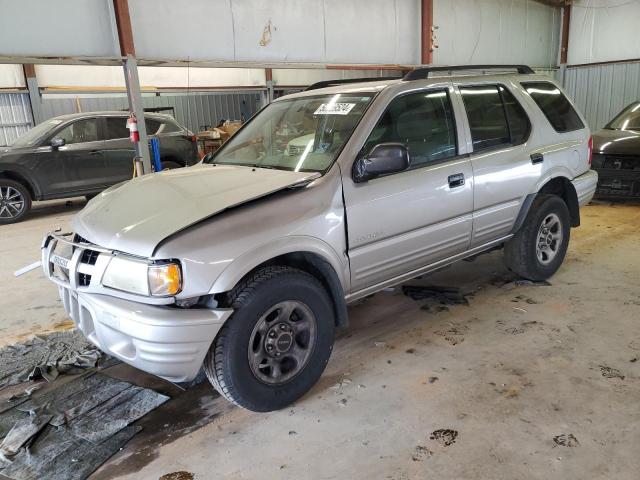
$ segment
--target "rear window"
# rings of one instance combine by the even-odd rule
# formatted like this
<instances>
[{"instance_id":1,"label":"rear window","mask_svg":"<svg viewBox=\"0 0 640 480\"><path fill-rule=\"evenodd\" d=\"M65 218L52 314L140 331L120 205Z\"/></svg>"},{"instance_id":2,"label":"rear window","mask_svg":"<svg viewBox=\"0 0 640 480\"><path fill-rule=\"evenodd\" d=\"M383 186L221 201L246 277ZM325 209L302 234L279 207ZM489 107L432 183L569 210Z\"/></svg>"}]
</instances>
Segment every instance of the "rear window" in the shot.
<instances>
[{"instance_id":1,"label":"rear window","mask_svg":"<svg viewBox=\"0 0 640 480\"><path fill-rule=\"evenodd\" d=\"M557 132L562 133L582 129L584 125L577 113L562 92L554 85L548 82L523 82L522 85L540 108L552 126Z\"/></svg>"}]
</instances>

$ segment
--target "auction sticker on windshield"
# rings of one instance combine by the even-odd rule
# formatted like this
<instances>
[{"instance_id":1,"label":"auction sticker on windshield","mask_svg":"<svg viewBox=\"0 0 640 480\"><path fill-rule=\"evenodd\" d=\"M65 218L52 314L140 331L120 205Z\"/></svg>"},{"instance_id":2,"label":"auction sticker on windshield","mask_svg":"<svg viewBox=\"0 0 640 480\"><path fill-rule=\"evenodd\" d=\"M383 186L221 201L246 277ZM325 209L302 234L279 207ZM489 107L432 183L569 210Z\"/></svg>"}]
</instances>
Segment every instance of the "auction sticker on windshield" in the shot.
<instances>
[{"instance_id":1,"label":"auction sticker on windshield","mask_svg":"<svg viewBox=\"0 0 640 480\"><path fill-rule=\"evenodd\" d=\"M356 104L354 103L329 103L325 104L321 104L319 108L313 114L320 115L347 115L352 109Z\"/></svg>"}]
</instances>

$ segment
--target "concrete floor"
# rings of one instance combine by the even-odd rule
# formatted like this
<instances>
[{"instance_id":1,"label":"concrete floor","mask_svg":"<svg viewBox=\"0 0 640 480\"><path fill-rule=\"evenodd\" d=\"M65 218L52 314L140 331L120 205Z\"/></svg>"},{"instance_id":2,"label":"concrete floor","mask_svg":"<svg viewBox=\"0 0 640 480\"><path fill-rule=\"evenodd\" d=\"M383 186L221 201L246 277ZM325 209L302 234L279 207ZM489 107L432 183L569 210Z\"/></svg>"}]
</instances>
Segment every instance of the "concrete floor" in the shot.
<instances>
[{"instance_id":1,"label":"concrete floor","mask_svg":"<svg viewBox=\"0 0 640 480\"><path fill-rule=\"evenodd\" d=\"M186 472L169 478L234 478L412 479L435 478L547 479L552 478L637 479L640 469L640 205L600 204L583 209L583 227L573 230L568 256L549 286L516 286L502 264L499 251L411 283L457 286L470 293L470 306L455 305L441 312L433 302L429 311L420 307L429 302L411 300L398 290L383 292L350 309L351 327L339 334L329 368L311 392L289 409L269 414L254 414L228 405L204 383L174 398L139 422L145 429L95 474L94 479L156 479L173 472ZM64 316L53 289L38 271L14 280L9 272L37 258L41 234L58 223L64 227L71 211L83 204L79 201L71 207L60 204L20 225L2 227L0 241L0 284L12 286L11 295L0 298L0 328L3 344L37 330L63 328ZM115 375L130 376L135 374L126 364L115 368ZM155 382L144 375L137 375L142 382ZM155 381L159 389L174 388Z\"/></svg>"}]
</instances>

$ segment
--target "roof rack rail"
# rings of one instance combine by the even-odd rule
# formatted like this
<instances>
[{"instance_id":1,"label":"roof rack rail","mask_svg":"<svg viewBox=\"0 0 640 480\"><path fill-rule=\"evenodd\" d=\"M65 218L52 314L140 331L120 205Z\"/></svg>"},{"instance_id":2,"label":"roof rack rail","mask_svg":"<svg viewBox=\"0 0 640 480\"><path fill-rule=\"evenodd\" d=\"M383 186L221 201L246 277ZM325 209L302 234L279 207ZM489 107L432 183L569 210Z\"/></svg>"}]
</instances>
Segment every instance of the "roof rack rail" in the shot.
<instances>
[{"instance_id":1,"label":"roof rack rail","mask_svg":"<svg viewBox=\"0 0 640 480\"><path fill-rule=\"evenodd\" d=\"M526 65L496 65L488 64L486 65L459 65L447 66L425 67L419 67L411 71L404 76L403 80L408 81L412 80L427 79L432 72L449 72L469 70L516 70L518 74L535 74L534 70L530 67Z\"/></svg>"},{"instance_id":2,"label":"roof rack rail","mask_svg":"<svg viewBox=\"0 0 640 480\"><path fill-rule=\"evenodd\" d=\"M308 87L303 91L308 91L322 88L340 85L345 84L355 83L370 82L386 80L397 80L403 77L367 77L365 78L356 78L342 79L328 80L317 82Z\"/></svg>"}]
</instances>

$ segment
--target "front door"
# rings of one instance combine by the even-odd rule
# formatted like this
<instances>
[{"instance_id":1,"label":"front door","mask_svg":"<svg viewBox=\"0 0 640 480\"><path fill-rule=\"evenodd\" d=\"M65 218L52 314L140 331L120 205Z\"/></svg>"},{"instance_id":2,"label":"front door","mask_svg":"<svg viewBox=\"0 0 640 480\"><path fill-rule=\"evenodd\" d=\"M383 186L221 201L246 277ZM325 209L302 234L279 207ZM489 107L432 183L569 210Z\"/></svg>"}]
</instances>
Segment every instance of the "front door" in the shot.
<instances>
[{"instance_id":1,"label":"front door","mask_svg":"<svg viewBox=\"0 0 640 480\"><path fill-rule=\"evenodd\" d=\"M409 170L356 184L349 178L343 179L347 217L352 289L357 291L418 269L464 251L468 248L472 225L473 197L473 178L470 163L466 156L458 156L457 135L451 99L452 89L439 88L401 94L392 100L371 133L362 151L369 152L376 144L389 142L402 143L408 148L412 164Z\"/></svg>"},{"instance_id":2,"label":"front door","mask_svg":"<svg viewBox=\"0 0 640 480\"><path fill-rule=\"evenodd\" d=\"M51 151L50 155L55 165L60 165L60 170L51 174L50 181L56 184L56 190L66 193L81 192L93 190L103 185L104 165L104 143L99 136L99 126L97 118L88 118L72 122L52 135L65 140L65 145Z\"/></svg>"}]
</instances>

